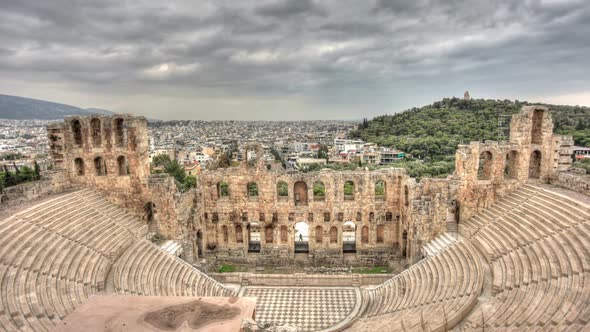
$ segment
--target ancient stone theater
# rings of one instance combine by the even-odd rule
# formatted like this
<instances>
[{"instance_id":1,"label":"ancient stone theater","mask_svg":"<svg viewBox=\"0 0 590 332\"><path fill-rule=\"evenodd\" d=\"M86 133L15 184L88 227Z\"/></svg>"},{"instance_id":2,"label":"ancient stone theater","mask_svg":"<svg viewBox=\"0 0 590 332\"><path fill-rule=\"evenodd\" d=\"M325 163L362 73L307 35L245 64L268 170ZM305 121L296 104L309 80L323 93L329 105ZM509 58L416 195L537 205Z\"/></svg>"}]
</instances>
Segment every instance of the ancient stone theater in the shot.
<instances>
[{"instance_id":1,"label":"ancient stone theater","mask_svg":"<svg viewBox=\"0 0 590 332\"><path fill-rule=\"evenodd\" d=\"M11 331L479 331L500 330L581 331L590 329L590 176L571 168L572 138L553 134L551 110L540 106L527 106L511 118L510 140L475 142L457 147L455 172L444 179L412 178L402 169L336 171L327 169L305 173L278 169L261 158L248 159L238 166L204 171L197 176L197 186L181 193L170 175L150 173L146 118L128 115L73 117L47 127L54 169L18 194L3 196L0 217L0 330ZM248 267L248 271L219 273L217 267L224 265ZM373 265L390 268L382 273L370 274L358 272ZM242 155L262 156L261 146L250 145ZM166 242L153 241L156 235Z\"/></svg>"}]
</instances>

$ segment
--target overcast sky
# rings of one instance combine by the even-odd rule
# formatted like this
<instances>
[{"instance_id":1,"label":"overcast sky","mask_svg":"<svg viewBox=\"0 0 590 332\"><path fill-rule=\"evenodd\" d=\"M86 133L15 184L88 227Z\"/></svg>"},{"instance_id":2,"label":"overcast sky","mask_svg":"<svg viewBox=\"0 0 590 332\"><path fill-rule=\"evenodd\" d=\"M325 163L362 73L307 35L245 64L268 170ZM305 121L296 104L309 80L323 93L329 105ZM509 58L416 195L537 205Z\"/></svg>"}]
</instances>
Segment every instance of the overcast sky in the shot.
<instances>
[{"instance_id":1,"label":"overcast sky","mask_svg":"<svg viewBox=\"0 0 590 332\"><path fill-rule=\"evenodd\" d=\"M241 120L358 119L428 104L445 97L460 96L468 89L474 98L513 99L571 104L590 105L590 0L475 0L469 1L447 0L292 0L136 1L0 0L0 93L55 101L83 107L95 107L165 119L237 119Z\"/></svg>"}]
</instances>

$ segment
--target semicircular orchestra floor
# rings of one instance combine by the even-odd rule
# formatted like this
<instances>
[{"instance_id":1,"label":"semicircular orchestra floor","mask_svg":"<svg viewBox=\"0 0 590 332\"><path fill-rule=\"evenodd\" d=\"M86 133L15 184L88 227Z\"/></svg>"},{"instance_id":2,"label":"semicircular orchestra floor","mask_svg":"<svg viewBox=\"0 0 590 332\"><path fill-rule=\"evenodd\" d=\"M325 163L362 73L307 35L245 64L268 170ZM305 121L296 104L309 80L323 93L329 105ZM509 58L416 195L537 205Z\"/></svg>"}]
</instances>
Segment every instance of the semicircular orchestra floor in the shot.
<instances>
[{"instance_id":1,"label":"semicircular orchestra floor","mask_svg":"<svg viewBox=\"0 0 590 332\"><path fill-rule=\"evenodd\" d=\"M296 327L303 332L307 332L337 329L349 323L357 314L360 309L361 301L361 294L359 288L349 287L289 287L245 286L240 292L240 296L251 297L256 297L256 321L260 324L271 324L277 326L291 326Z\"/></svg>"}]
</instances>

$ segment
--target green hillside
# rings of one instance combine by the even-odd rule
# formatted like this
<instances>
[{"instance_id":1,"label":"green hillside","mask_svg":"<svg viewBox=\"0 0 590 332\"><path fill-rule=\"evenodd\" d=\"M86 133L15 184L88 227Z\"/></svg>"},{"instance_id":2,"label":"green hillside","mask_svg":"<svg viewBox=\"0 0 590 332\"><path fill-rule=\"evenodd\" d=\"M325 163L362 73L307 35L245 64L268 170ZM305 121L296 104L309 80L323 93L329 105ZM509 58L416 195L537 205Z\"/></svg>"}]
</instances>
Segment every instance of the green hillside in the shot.
<instances>
[{"instance_id":1,"label":"green hillside","mask_svg":"<svg viewBox=\"0 0 590 332\"><path fill-rule=\"evenodd\" d=\"M468 101L456 98L448 98L420 108L414 108L397 114L378 116L371 120L364 120L357 130L351 131L350 136L402 150L423 161L418 164L414 161L402 162L399 166L408 169L410 175L418 177L427 176L444 176L453 170L454 154L458 144L481 140L499 140L498 119L504 118L506 131L503 139L507 139L510 115L518 112L522 106L533 104L528 102L475 99ZM561 134L568 134L573 136L577 145L590 146L590 107L555 105L544 105L555 111L552 114L555 123L554 132Z\"/></svg>"}]
</instances>

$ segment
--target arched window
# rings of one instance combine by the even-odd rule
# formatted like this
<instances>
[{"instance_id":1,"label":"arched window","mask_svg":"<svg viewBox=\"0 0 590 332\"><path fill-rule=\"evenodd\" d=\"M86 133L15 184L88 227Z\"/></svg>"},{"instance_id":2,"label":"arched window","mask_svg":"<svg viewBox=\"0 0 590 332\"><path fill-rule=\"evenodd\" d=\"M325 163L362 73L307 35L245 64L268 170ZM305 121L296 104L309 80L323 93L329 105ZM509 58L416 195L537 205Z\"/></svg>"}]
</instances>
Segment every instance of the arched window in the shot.
<instances>
[{"instance_id":1,"label":"arched window","mask_svg":"<svg viewBox=\"0 0 590 332\"><path fill-rule=\"evenodd\" d=\"M356 221L358 221L358 222L362 221L362 216L361 212L357 212L356 215Z\"/></svg>"},{"instance_id":2,"label":"arched window","mask_svg":"<svg viewBox=\"0 0 590 332\"><path fill-rule=\"evenodd\" d=\"M335 244L338 243L338 230L336 226L332 226L330 229L330 242L331 244Z\"/></svg>"},{"instance_id":3,"label":"arched window","mask_svg":"<svg viewBox=\"0 0 590 332\"><path fill-rule=\"evenodd\" d=\"M102 176L107 175L106 165L102 158L103 157L96 157L94 160L94 162L95 172L97 176Z\"/></svg>"},{"instance_id":4,"label":"arched window","mask_svg":"<svg viewBox=\"0 0 590 332\"><path fill-rule=\"evenodd\" d=\"M117 162L118 172L119 176L124 176L129 174L129 166L125 157L126 156L120 156L117 158Z\"/></svg>"},{"instance_id":5,"label":"arched window","mask_svg":"<svg viewBox=\"0 0 590 332\"><path fill-rule=\"evenodd\" d=\"M369 242L369 229L366 225L361 228L361 242L364 244L368 244Z\"/></svg>"},{"instance_id":6,"label":"arched window","mask_svg":"<svg viewBox=\"0 0 590 332\"><path fill-rule=\"evenodd\" d=\"M491 152L489 151L485 151L480 154L478 172L478 179L481 180L490 180L492 179L493 169L493 156Z\"/></svg>"},{"instance_id":7,"label":"arched window","mask_svg":"<svg viewBox=\"0 0 590 332\"><path fill-rule=\"evenodd\" d=\"M288 197L288 185L286 182L282 181L281 181L277 183L277 196L280 197Z\"/></svg>"},{"instance_id":8,"label":"arched window","mask_svg":"<svg viewBox=\"0 0 590 332\"><path fill-rule=\"evenodd\" d=\"M375 216L374 212L370 212L369 215L369 221L371 221L371 222L375 220Z\"/></svg>"},{"instance_id":9,"label":"arched window","mask_svg":"<svg viewBox=\"0 0 590 332\"><path fill-rule=\"evenodd\" d=\"M118 118L114 120L114 127L115 145L118 147L125 147L126 140L125 133L125 123L123 119L122 118Z\"/></svg>"},{"instance_id":10,"label":"arched window","mask_svg":"<svg viewBox=\"0 0 590 332\"><path fill-rule=\"evenodd\" d=\"M506 157L504 173L504 177L508 179L515 179L517 178L518 166L518 152L513 150L506 154Z\"/></svg>"},{"instance_id":11,"label":"arched window","mask_svg":"<svg viewBox=\"0 0 590 332\"><path fill-rule=\"evenodd\" d=\"M84 161L82 158L76 158L74 161L76 173L79 176L81 176L85 174Z\"/></svg>"},{"instance_id":12,"label":"arched window","mask_svg":"<svg viewBox=\"0 0 590 332\"><path fill-rule=\"evenodd\" d=\"M349 180L345 182L343 190L344 192L344 199L347 200L354 200L355 189L354 186L354 182Z\"/></svg>"},{"instance_id":13,"label":"arched window","mask_svg":"<svg viewBox=\"0 0 590 332\"><path fill-rule=\"evenodd\" d=\"M227 226L223 225L222 228L223 243L228 243L229 234L228 236L228 230Z\"/></svg>"},{"instance_id":14,"label":"arched window","mask_svg":"<svg viewBox=\"0 0 590 332\"><path fill-rule=\"evenodd\" d=\"M324 183L320 181L316 181L313 185L313 189L314 201L321 201L325 200L325 187Z\"/></svg>"},{"instance_id":15,"label":"arched window","mask_svg":"<svg viewBox=\"0 0 590 332\"><path fill-rule=\"evenodd\" d=\"M227 197L230 195L229 191L229 187L227 183L222 181L217 183L217 196L220 197Z\"/></svg>"},{"instance_id":16,"label":"arched window","mask_svg":"<svg viewBox=\"0 0 590 332\"><path fill-rule=\"evenodd\" d=\"M265 242L271 244L273 243L273 230L272 226L266 226L265 229Z\"/></svg>"},{"instance_id":17,"label":"arched window","mask_svg":"<svg viewBox=\"0 0 590 332\"><path fill-rule=\"evenodd\" d=\"M543 110L535 110L533 113L532 123L531 130L531 143L534 144L542 144L543 126Z\"/></svg>"},{"instance_id":18,"label":"arched window","mask_svg":"<svg viewBox=\"0 0 590 332\"><path fill-rule=\"evenodd\" d=\"M308 195L307 184L303 181L296 181L294 185L294 196L295 204L298 205L307 205L308 199Z\"/></svg>"},{"instance_id":19,"label":"arched window","mask_svg":"<svg viewBox=\"0 0 590 332\"><path fill-rule=\"evenodd\" d=\"M385 221L391 221L393 220L393 216L391 212L386 212L385 217Z\"/></svg>"},{"instance_id":20,"label":"arched window","mask_svg":"<svg viewBox=\"0 0 590 332\"><path fill-rule=\"evenodd\" d=\"M529 178L534 179L539 179L540 177L541 171L542 155L540 151L536 150L531 153L531 155L529 165Z\"/></svg>"},{"instance_id":21,"label":"arched window","mask_svg":"<svg viewBox=\"0 0 590 332\"><path fill-rule=\"evenodd\" d=\"M322 226L319 226L319 225L315 227L315 242L319 244L323 242L323 230Z\"/></svg>"},{"instance_id":22,"label":"arched window","mask_svg":"<svg viewBox=\"0 0 590 332\"><path fill-rule=\"evenodd\" d=\"M236 225L235 228L236 243L243 243L243 233L242 226L240 225Z\"/></svg>"},{"instance_id":23,"label":"arched window","mask_svg":"<svg viewBox=\"0 0 590 332\"><path fill-rule=\"evenodd\" d=\"M286 226L281 226L280 231L281 243L283 243L283 244L288 242L288 231Z\"/></svg>"},{"instance_id":24,"label":"arched window","mask_svg":"<svg viewBox=\"0 0 590 332\"><path fill-rule=\"evenodd\" d=\"M386 183L382 180L378 180L375 184L374 192L375 196L375 199L379 200L383 200L385 199L386 191Z\"/></svg>"},{"instance_id":25,"label":"arched window","mask_svg":"<svg viewBox=\"0 0 590 332\"><path fill-rule=\"evenodd\" d=\"M384 243L384 226L382 225L377 225L376 232L376 242L379 243L379 244Z\"/></svg>"},{"instance_id":26,"label":"arched window","mask_svg":"<svg viewBox=\"0 0 590 332\"><path fill-rule=\"evenodd\" d=\"M91 121L91 132L93 144L95 147L99 147L101 145L102 141L102 135L101 124L100 119L94 117Z\"/></svg>"},{"instance_id":27,"label":"arched window","mask_svg":"<svg viewBox=\"0 0 590 332\"><path fill-rule=\"evenodd\" d=\"M81 124L79 120L76 119L71 122L71 127L73 138L74 144L80 147L82 146L82 139Z\"/></svg>"},{"instance_id":28,"label":"arched window","mask_svg":"<svg viewBox=\"0 0 590 332\"><path fill-rule=\"evenodd\" d=\"M247 193L248 197L257 197L259 193L258 192L258 187L256 183L254 182L249 182L247 185Z\"/></svg>"}]
</instances>

